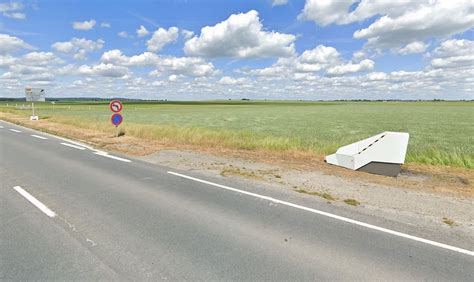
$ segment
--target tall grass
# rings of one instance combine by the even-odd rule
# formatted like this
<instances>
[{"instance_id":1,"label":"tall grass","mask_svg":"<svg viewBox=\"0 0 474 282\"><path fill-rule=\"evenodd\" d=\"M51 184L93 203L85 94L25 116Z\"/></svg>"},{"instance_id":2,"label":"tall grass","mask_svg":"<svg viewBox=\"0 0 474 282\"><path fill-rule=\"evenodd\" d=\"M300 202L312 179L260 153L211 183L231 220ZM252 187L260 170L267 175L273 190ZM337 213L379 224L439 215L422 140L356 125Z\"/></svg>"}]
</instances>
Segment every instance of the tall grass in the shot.
<instances>
[{"instance_id":1,"label":"tall grass","mask_svg":"<svg viewBox=\"0 0 474 282\"><path fill-rule=\"evenodd\" d=\"M136 103L126 104L123 112L126 135L151 140L163 140L172 143L198 146L255 150L263 149L272 150L310 151L320 155L332 153L339 147L384 131L402 131L411 133L406 162L474 168L474 103L468 102L368 103L330 103L278 102L238 103L214 102L198 103L187 102L178 104ZM45 105L38 106L38 114L43 117L50 117L51 121L104 132L113 132L113 128L109 123L110 113L106 104L84 103ZM29 111L22 111L4 107L0 102L0 111L8 111L18 114L29 115Z\"/></svg>"}]
</instances>

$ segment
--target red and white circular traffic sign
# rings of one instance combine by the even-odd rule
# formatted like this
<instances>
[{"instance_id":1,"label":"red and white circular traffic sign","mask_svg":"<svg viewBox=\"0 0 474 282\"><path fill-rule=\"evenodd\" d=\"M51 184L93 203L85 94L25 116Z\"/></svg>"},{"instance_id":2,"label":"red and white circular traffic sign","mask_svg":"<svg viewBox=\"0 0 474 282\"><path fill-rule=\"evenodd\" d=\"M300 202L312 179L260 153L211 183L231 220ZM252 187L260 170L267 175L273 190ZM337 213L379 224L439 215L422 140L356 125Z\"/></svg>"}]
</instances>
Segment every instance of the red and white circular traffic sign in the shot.
<instances>
[{"instance_id":1,"label":"red and white circular traffic sign","mask_svg":"<svg viewBox=\"0 0 474 282\"><path fill-rule=\"evenodd\" d=\"M123 107L122 103L118 100L114 100L110 102L109 106L111 111L115 113L117 113L121 111Z\"/></svg>"}]
</instances>

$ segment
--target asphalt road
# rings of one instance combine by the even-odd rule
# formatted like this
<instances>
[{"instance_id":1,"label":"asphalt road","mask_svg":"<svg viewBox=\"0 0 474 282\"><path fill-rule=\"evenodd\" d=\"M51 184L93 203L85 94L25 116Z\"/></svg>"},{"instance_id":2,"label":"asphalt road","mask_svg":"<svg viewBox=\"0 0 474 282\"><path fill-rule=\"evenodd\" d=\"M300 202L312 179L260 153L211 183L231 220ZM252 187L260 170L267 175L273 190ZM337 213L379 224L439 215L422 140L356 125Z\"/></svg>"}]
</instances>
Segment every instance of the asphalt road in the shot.
<instances>
[{"instance_id":1,"label":"asphalt road","mask_svg":"<svg viewBox=\"0 0 474 282\"><path fill-rule=\"evenodd\" d=\"M395 225L389 222L361 222L359 216L326 204L310 202L296 196L290 199L280 192L256 187L241 187L223 178L210 179L193 173L177 171L115 154L108 154L42 133L0 121L0 279L28 280L35 279L61 279L200 280L355 280L457 280L474 281L474 259L472 247L445 245L438 241L427 241L406 230L401 233L393 232Z\"/></svg>"}]
</instances>

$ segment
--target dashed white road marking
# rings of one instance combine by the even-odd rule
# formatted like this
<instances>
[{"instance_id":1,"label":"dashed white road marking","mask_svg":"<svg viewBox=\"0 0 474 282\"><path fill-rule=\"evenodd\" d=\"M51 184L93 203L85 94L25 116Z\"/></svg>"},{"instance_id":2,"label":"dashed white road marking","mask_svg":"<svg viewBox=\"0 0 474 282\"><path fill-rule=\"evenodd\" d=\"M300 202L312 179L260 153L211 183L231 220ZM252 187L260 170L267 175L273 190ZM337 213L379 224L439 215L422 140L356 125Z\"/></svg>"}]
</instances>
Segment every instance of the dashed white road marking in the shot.
<instances>
[{"instance_id":1,"label":"dashed white road marking","mask_svg":"<svg viewBox=\"0 0 474 282\"><path fill-rule=\"evenodd\" d=\"M22 131L15 129L10 129L10 131L18 133L22 132Z\"/></svg>"},{"instance_id":2,"label":"dashed white road marking","mask_svg":"<svg viewBox=\"0 0 474 282\"><path fill-rule=\"evenodd\" d=\"M25 198L31 203L39 209L48 216L52 218L56 216L57 214L46 206L29 193L19 186L16 186L12 188L17 191L17 192Z\"/></svg>"},{"instance_id":3,"label":"dashed white road marking","mask_svg":"<svg viewBox=\"0 0 474 282\"><path fill-rule=\"evenodd\" d=\"M472 251L449 245L430 240L381 227L341 216L315 209L292 203L267 196L262 195L242 190L219 184L197 178L193 177L170 171L168 173L179 177L210 185L216 187L227 190L236 192L250 196L270 201L274 203L280 204L302 210L317 214L338 220L367 228L411 240L442 248L460 253L466 254L474 257L474 251Z\"/></svg>"},{"instance_id":4,"label":"dashed white road marking","mask_svg":"<svg viewBox=\"0 0 474 282\"><path fill-rule=\"evenodd\" d=\"M48 138L38 135L32 134L31 136L36 138L44 140L48 139Z\"/></svg>"},{"instance_id":5,"label":"dashed white road marking","mask_svg":"<svg viewBox=\"0 0 474 282\"><path fill-rule=\"evenodd\" d=\"M100 151L96 152L93 154L97 155L113 159L118 160L124 162L131 162L131 160L126 159L119 157L111 155L108 154L108 153Z\"/></svg>"},{"instance_id":6,"label":"dashed white road marking","mask_svg":"<svg viewBox=\"0 0 474 282\"><path fill-rule=\"evenodd\" d=\"M0 129L3 129L5 127L1 125L0 124Z\"/></svg>"},{"instance_id":7,"label":"dashed white road marking","mask_svg":"<svg viewBox=\"0 0 474 282\"><path fill-rule=\"evenodd\" d=\"M67 143L59 143L62 145L70 147L81 150L85 150L86 148L71 144Z\"/></svg>"}]
</instances>

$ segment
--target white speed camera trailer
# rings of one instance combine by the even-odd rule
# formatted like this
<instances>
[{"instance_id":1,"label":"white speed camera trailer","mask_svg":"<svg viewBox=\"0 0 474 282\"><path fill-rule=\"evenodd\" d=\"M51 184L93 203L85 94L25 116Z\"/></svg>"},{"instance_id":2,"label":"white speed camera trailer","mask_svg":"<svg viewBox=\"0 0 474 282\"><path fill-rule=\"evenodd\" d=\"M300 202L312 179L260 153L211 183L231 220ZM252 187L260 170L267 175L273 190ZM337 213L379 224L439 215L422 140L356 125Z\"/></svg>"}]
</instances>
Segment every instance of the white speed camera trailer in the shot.
<instances>
[{"instance_id":1,"label":"white speed camera trailer","mask_svg":"<svg viewBox=\"0 0 474 282\"><path fill-rule=\"evenodd\" d=\"M326 157L326 162L330 164L341 166L349 169L390 176L397 176L401 169L401 164L404 163L410 134L401 132L384 132L377 135L339 148L336 153Z\"/></svg>"},{"instance_id":2,"label":"white speed camera trailer","mask_svg":"<svg viewBox=\"0 0 474 282\"><path fill-rule=\"evenodd\" d=\"M32 116L30 116L30 120L38 120L39 118L36 114L35 116L34 102L45 102L45 96L46 94L44 89L27 87L26 89L25 87L25 95L26 101L32 102Z\"/></svg>"}]
</instances>

